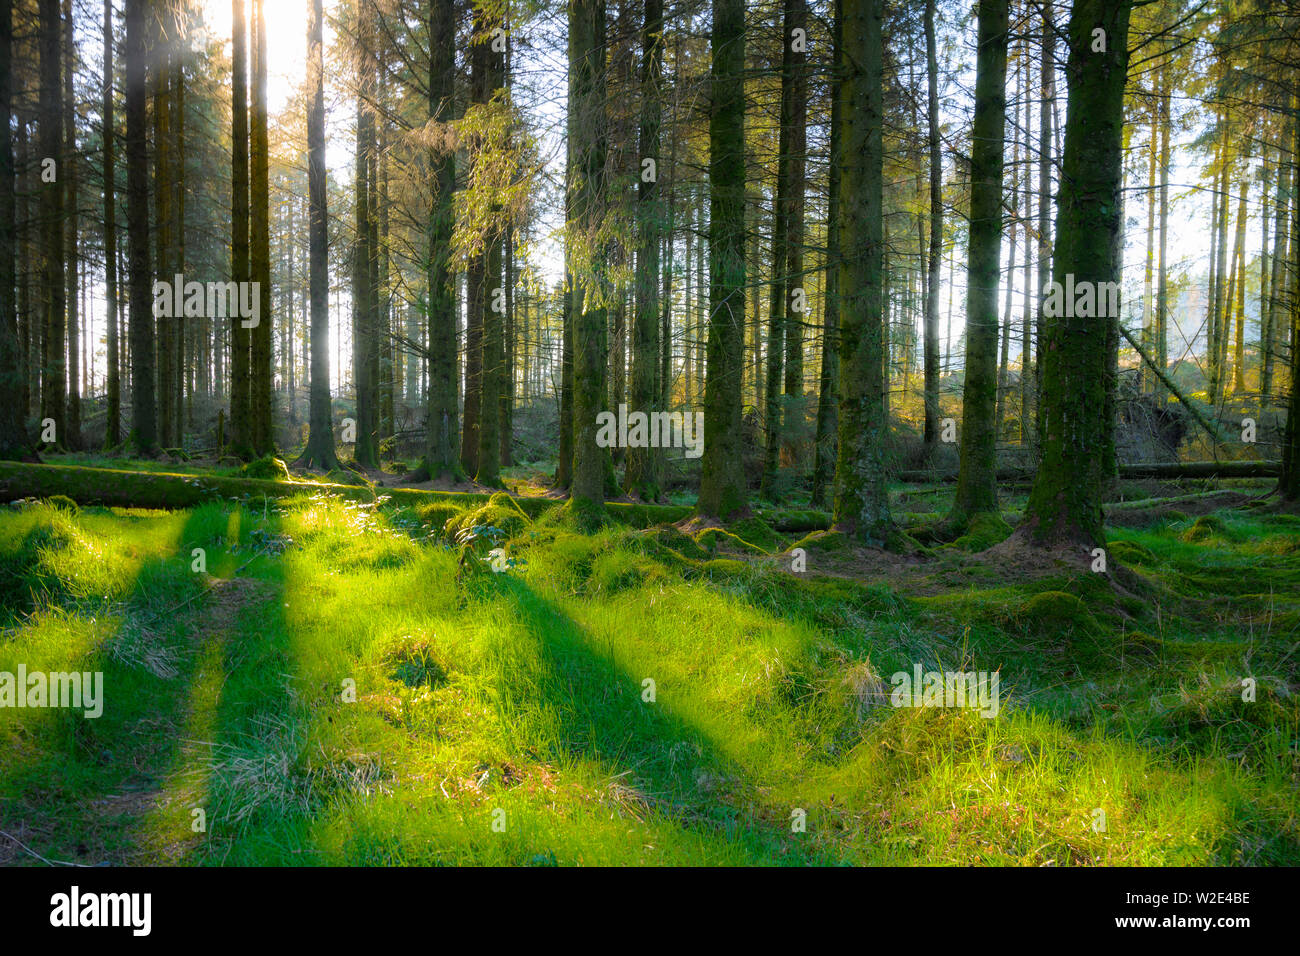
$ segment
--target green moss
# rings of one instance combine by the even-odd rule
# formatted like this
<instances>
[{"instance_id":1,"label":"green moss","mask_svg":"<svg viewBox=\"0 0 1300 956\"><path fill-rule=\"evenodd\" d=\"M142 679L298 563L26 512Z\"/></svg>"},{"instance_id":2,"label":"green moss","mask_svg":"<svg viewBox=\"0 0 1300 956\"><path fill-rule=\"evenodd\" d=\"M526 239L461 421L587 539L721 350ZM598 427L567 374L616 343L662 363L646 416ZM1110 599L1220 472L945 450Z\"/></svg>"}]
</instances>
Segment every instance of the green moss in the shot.
<instances>
[{"instance_id":1,"label":"green moss","mask_svg":"<svg viewBox=\"0 0 1300 956\"><path fill-rule=\"evenodd\" d=\"M1016 615L1017 620L1030 632L1043 636L1077 631L1094 632L1099 630L1098 624L1086 605L1077 596L1059 591L1046 591L1034 595L1019 606Z\"/></svg>"},{"instance_id":2,"label":"green moss","mask_svg":"<svg viewBox=\"0 0 1300 956\"><path fill-rule=\"evenodd\" d=\"M75 515L79 513L79 506L70 498L64 495L55 495L45 499L45 502L52 507L69 513Z\"/></svg>"},{"instance_id":3,"label":"green moss","mask_svg":"<svg viewBox=\"0 0 1300 956\"><path fill-rule=\"evenodd\" d=\"M1123 564L1132 565L1148 565L1157 563L1157 558L1151 550L1136 541L1124 540L1113 540L1106 543L1106 550L1109 556Z\"/></svg>"},{"instance_id":4,"label":"green moss","mask_svg":"<svg viewBox=\"0 0 1300 956\"><path fill-rule=\"evenodd\" d=\"M834 551L846 548L851 543L847 535L838 531L827 530L825 531L815 531L807 535L791 546L790 551L796 548L800 548L809 551L817 550L824 551Z\"/></svg>"},{"instance_id":5,"label":"green moss","mask_svg":"<svg viewBox=\"0 0 1300 956\"><path fill-rule=\"evenodd\" d=\"M979 513L972 517L966 527L964 534L953 542L951 547L968 552L981 552L1001 542L1011 535L1013 528L997 513Z\"/></svg>"},{"instance_id":6,"label":"green moss","mask_svg":"<svg viewBox=\"0 0 1300 956\"><path fill-rule=\"evenodd\" d=\"M452 504L440 504L421 505L415 508L415 514L422 524L429 525L434 533L444 537L449 537L447 530L448 524L456 521L464 515L465 509Z\"/></svg>"},{"instance_id":7,"label":"green moss","mask_svg":"<svg viewBox=\"0 0 1300 956\"><path fill-rule=\"evenodd\" d=\"M694 537L697 544L711 555L719 550L758 555L767 554L763 549L744 540L724 529L716 528L706 528L696 533Z\"/></svg>"},{"instance_id":8,"label":"green moss","mask_svg":"<svg viewBox=\"0 0 1300 956\"><path fill-rule=\"evenodd\" d=\"M326 478L329 483L352 486L365 486L370 483L361 475L349 469L339 468L328 472Z\"/></svg>"},{"instance_id":9,"label":"green moss","mask_svg":"<svg viewBox=\"0 0 1300 956\"><path fill-rule=\"evenodd\" d=\"M463 530L481 525L499 528L511 539L532 525L532 519L517 505L512 497L505 493L496 493L491 496L487 502L476 508L467 510L448 520L444 527L445 535L453 538Z\"/></svg>"},{"instance_id":10,"label":"green moss","mask_svg":"<svg viewBox=\"0 0 1300 956\"><path fill-rule=\"evenodd\" d=\"M776 551L780 543L780 539L773 529L761 518L751 516L732 524L728 530L734 535L748 543L768 553Z\"/></svg>"},{"instance_id":11,"label":"green moss","mask_svg":"<svg viewBox=\"0 0 1300 956\"><path fill-rule=\"evenodd\" d=\"M240 476L248 478L281 481L290 481L291 479L287 465L282 459L269 455L245 465L240 469Z\"/></svg>"},{"instance_id":12,"label":"green moss","mask_svg":"<svg viewBox=\"0 0 1300 956\"><path fill-rule=\"evenodd\" d=\"M700 560L706 558L708 554L693 538L685 534L673 525L659 525L645 532L645 541L669 550L683 557L694 560Z\"/></svg>"},{"instance_id":13,"label":"green moss","mask_svg":"<svg viewBox=\"0 0 1300 956\"><path fill-rule=\"evenodd\" d=\"M717 558L704 562L701 568L702 572L708 576L714 578L742 577L749 576L752 572L751 566L744 562L732 559L722 558Z\"/></svg>"},{"instance_id":14,"label":"green moss","mask_svg":"<svg viewBox=\"0 0 1300 956\"><path fill-rule=\"evenodd\" d=\"M1202 515L1191 526L1184 531L1180 537L1182 541L1189 543L1201 542L1211 537L1220 537L1226 535L1226 528L1221 519L1214 515Z\"/></svg>"}]
</instances>

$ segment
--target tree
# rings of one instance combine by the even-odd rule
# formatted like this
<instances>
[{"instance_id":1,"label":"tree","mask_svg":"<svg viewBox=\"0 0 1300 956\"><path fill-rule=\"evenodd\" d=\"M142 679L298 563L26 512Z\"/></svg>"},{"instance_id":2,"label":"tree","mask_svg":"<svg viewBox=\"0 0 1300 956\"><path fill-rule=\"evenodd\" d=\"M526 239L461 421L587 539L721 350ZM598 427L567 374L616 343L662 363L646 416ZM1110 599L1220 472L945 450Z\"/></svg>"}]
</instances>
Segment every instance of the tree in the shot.
<instances>
[{"instance_id":1,"label":"tree","mask_svg":"<svg viewBox=\"0 0 1300 956\"><path fill-rule=\"evenodd\" d=\"M149 197L147 159L145 0L125 0L126 33L123 54L126 70L125 83L126 131L128 275L130 317L130 353L132 396L132 441L141 455L153 455L157 449L157 417L154 375L154 334L150 272Z\"/></svg>"},{"instance_id":2,"label":"tree","mask_svg":"<svg viewBox=\"0 0 1300 956\"><path fill-rule=\"evenodd\" d=\"M103 28L103 132L104 230L105 280L107 312L107 372L106 391L107 409L105 446L112 449L121 443L120 425L121 409L120 366L119 345L115 313L118 296L116 259L117 255L116 230L116 183L114 145L115 130L114 125L113 68L113 0L105 0Z\"/></svg>"},{"instance_id":3,"label":"tree","mask_svg":"<svg viewBox=\"0 0 1300 956\"><path fill-rule=\"evenodd\" d=\"M924 414L923 439L927 447L934 447L938 439L939 393L939 300L943 235L942 159L940 138L935 20L935 0L926 0L924 18L927 70L927 101L930 191L929 257L924 309Z\"/></svg>"},{"instance_id":4,"label":"tree","mask_svg":"<svg viewBox=\"0 0 1300 956\"><path fill-rule=\"evenodd\" d=\"M1064 288L1068 275L1075 288L1105 289L1120 279L1122 263L1121 236L1122 137L1124 94L1129 56L1128 33L1131 0L1075 0L1068 27L1069 52L1066 70L1068 93L1053 263L1053 282ZM1033 483L1022 526L1035 544L1065 547L1103 545L1102 504L1110 477L1104 449L1112 444L1113 422L1107 414L1114 379L1113 332L1117 335L1119 315L1079 316L1080 308L1045 309L1041 411L1043 422L1042 461Z\"/></svg>"},{"instance_id":5,"label":"tree","mask_svg":"<svg viewBox=\"0 0 1300 956\"><path fill-rule=\"evenodd\" d=\"M45 335L42 383L42 415L55 423L55 445L64 443L66 432L66 347L64 265L64 184L58 178L46 183L42 174L39 194L42 240L42 302L45 318ZM44 162L63 164L63 115L60 101L62 32L58 0L39 0L39 154ZM67 174L66 166L58 171Z\"/></svg>"},{"instance_id":6,"label":"tree","mask_svg":"<svg viewBox=\"0 0 1300 956\"><path fill-rule=\"evenodd\" d=\"M608 289L600 239L607 202L607 188L604 175L607 151L605 3L601 0L570 0L569 19L570 43L570 103L573 143L571 181L572 228L578 233L581 248L573 295L573 413L574 445L571 502L582 510L604 502L604 450L597 445L597 418L605 404L607 362L606 341Z\"/></svg>"},{"instance_id":7,"label":"tree","mask_svg":"<svg viewBox=\"0 0 1300 956\"><path fill-rule=\"evenodd\" d=\"M842 0L842 72L839 85L843 123L839 153L831 159L840 166L840 211L839 340L841 373L838 409L839 442L835 481L834 527L863 544L883 546L892 530L885 478L884 448L887 436L884 369L883 100L882 0Z\"/></svg>"},{"instance_id":8,"label":"tree","mask_svg":"<svg viewBox=\"0 0 1300 956\"><path fill-rule=\"evenodd\" d=\"M245 0L232 0L232 259L231 272L233 282L244 283L251 281L249 207L249 139L247 97ZM251 337L236 309L231 320L231 414L232 450L241 457L252 458L254 437L252 396Z\"/></svg>"},{"instance_id":9,"label":"tree","mask_svg":"<svg viewBox=\"0 0 1300 956\"><path fill-rule=\"evenodd\" d=\"M258 323L250 329L250 415L252 452L259 457L271 453L274 447L271 416L272 366L270 241L269 218L269 154L267 120L267 43L263 0L253 0L253 98L250 140L250 280L258 285L259 302Z\"/></svg>"},{"instance_id":10,"label":"tree","mask_svg":"<svg viewBox=\"0 0 1300 956\"><path fill-rule=\"evenodd\" d=\"M967 339L959 475L954 503L949 520L953 529L962 529L975 514L996 512L998 508L996 479L998 319L998 292L1000 283L1006 75L1008 36L1008 0L980 0L975 105L972 138L967 298Z\"/></svg>"},{"instance_id":11,"label":"tree","mask_svg":"<svg viewBox=\"0 0 1300 956\"><path fill-rule=\"evenodd\" d=\"M64 84L63 111L65 152L62 161L63 177L67 193L64 224L67 319L67 401L64 432L59 433L63 444L70 449L79 449L81 444L80 337L78 306L78 192L74 78L77 52L74 37L72 0L63 0L64 49Z\"/></svg>"},{"instance_id":12,"label":"tree","mask_svg":"<svg viewBox=\"0 0 1300 956\"><path fill-rule=\"evenodd\" d=\"M664 212L658 182L662 101L663 41L663 0L645 0L642 30L641 97L639 137L642 174L638 186L636 275L631 404L634 409L649 412L659 409L657 382L659 355L659 271ZM635 447L627 450L624 488L646 500L658 498L657 455L649 448Z\"/></svg>"},{"instance_id":13,"label":"tree","mask_svg":"<svg viewBox=\"0 0 1300 956\"><path fill-rule=\"evenodd\" d=\"M745 165L744 158L745 105L744 86L745 32L743 0L713 0L713 20L710 45L712 55L709 136L710 148L709 303L702 473L697 510L702 515L726 520L747 511L747 492L741 454L741 407L744 366L745 289L744 218Z\"/></svg>"},{"instance_id":14,"label":"tree","mask_svg":"<svg viewBox=\"0 0 1300 956\"><path fill-rule=\"evenodd\" d=\"M504 390L504 327L506 291L502 285L503 259L500 204L493 204L493 221L488 230L482 325L481 393L479 412L478 446L475 479L481 484L494 487L500 483L501 400ZM499 48L496 31L504 28L496 27L476 8L475 40L482 48L485 71L485 103L492 103L504 85L504 49ZM474 161L481 161L481 153ZM505 42L501 33L501 46Z\"/></svg>"},{"instance_id":15,"label":"tree","mask_svg":"<svg viewBox=\"0 0 1300 956\"><path fill-rule=\"evenodd\" d=\"M308 443L297 463L299 467L329 471L339 467L335 446L331 408L328 293L328 220L325 154L325 117L323 87L323 0L312 0L307 31L308 59L308 86L311 99L307 118L309 217L309 270L311 375Z\"/></svg>"},{"instance_id":16,"label":"tree","mask_svg":"<svg viewBox=\"0 0 1300 956\"><path fill-rule=\"evenodd\" d=\"M455 278L451 265L456 172L454 147L441 138L430 149L433 197L428 220L427 245L427 282L429 385L427 400L428 425L424 469L429 478L464 476L457 454L458 412L457 320ZM454 114L455 22L455 0L433 0L430 6L430 78L428 108L430 125L437 124L436 131L446 130Z\"/></svg>"},{"instance_id":17,"label":"tree","mask_svg":"<svg viewBox=\"0 0 1300 956\"><path fill-rule=\"evenodd\" d=\"M11 135L13 87L12 50L13 43L12 0L0 0L0 118L4 122L0 126L0 460L28 458L31 454L24 428L23 375L15 298L16 177Z\"/></svg>"}]
</instances>

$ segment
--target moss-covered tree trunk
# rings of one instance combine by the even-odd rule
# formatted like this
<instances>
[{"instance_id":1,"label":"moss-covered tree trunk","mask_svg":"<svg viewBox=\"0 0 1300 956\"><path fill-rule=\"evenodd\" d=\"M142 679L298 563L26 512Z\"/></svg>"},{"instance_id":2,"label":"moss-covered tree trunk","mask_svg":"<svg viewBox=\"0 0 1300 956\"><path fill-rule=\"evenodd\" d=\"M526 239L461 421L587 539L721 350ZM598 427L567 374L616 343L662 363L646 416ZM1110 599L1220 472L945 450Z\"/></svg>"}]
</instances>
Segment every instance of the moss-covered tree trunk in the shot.
<instances>
[{"instance_id":1,"label":"moss-covered tree trunk","mask_svg":"<svg viewBox=\"0 0 1300 956\"><path fill-rule=\"evenodd\" d=\"M1124 96L1128 62L1129 0L1077 0L1068 26L1069 54L1067 65L1068 96L1052 281L1064 287L1070 275L1076 289L1089 282L1096 291L1120 280L1122 263L1121 236L1122 135ZM1042 458L1026 508L1024 526L1036 543L1063 546L1103 544L1102 503L1109 478L1106 449L1112 443L1113 423L1107 415L1113 357L1111 345L1118 328L1118 315L1081 316L1067 302L1065 308L1048 310L1045 330L1042 411L1044 421Z\"/></svg>"},{"instance_id":2,"label":"moss-covered tree trunk","mask_svg":"<svg viewBox=\"0 0 1300 956\"><path fill-rule=\"evenodd\" d=\"M457 449L459 434L456 291L451 246L454 227L454 194L456 186L455 150L445 141L431 147L429 156L434 192L427 229L428 259L427 274L429 387L427 398L428 423L424 467L430 478L462 476ZM430 7L430 59L429 120L447 125L455 115L455 0L434 0Z\"/></svg>"},{"instance_id":3,"label":"moss-covered tree trunk","mask_svg":"<svg viewBox=\"0 0 1300 956\"><path fill-rule=\"evenodd\" d=\"M659 354L659 291L660 251L664 214L659 185L661 91L663 56L663 0L645 0L641 35L642 57L640 76L641 104L639 130L639 177L637 201L637 240L631 395L632 409L649 413L660 409L657 385ZM637 447L627 449L624 488L647 501L658 497L657 453L654 449Z\"/></svg>"},{"instance_id":4,"label":"moss-covered tree trunk","mask_svg":"<svg viewBox=\"0 0 1300 956\"><path fill-rule=\"evenodd\" d=\"M888 432L884 368L883 105L882 0L842 0L842 73L839 84L843 123L839 153L831 160L840 166L840 244L842 259L839 281L839 337L841 376L838 416L839 444L835 481L835 527L865 544L882 546L887 542L891 523L885 476L884 447Z\"/></svg>"},{"instance_id":5,"label":"moss-covered tree trunk","mask_svg":"<svg viewBox=\"0 0 1300 956\"><path fill-rule=\"evenodd\" d=\"M272 333L269 203L269 150L267 104L267 39L263 0L253 0L253 41L252 101L250 143L250 280L259 284L259 321L250 331L250 392L253 453L259 456L266 455L274 450L272 423ZM181 424L177 418L177 433Z\"/></svg>"},{"instance_id":6,"label":"moss-covered tree trunk","mask_svg":"<svg viewBox=\"0 0 1300 956\"><path fill-rule=\"evenodd\" d=\"M45 319L45 331L42 384L42 417L54 420L56 445L62 443L65 435L66 393L66 292L64 282L64 189L61 179L45 184L43 178L38 191L42 238L42 302ZM63 119L61 107L61 64L62 36L59 0L39 0L39 104L38 143L39 157L63 164ZM66 168L58 168L58 176L66 176Z\"/></svg>"},{"instance_id":7,"label":"moss-covered tree trunk","mask_svg":"<svg viewBox=\"0 0 1300 956\"><path fill-rule=\"evenodd\" d=\"M1291 250L1290 355L1291 359L1290 372L1288 414L1283 450L1283 468L1279 486L1282 496L1289 501L1300 501L1300 196L1293 191L1291 206ZM1293 118L1290 124L1292 136L1292 187L1300 186L1300 168L1295 165L1300 157L1300 122ZM1296 88L1291 100L1292 104L1300 104L1300 88Z\"/></svg>"},{"instance_id":8,"label":"moss-covered tree trunk","mask_svg":"<svg viewBox=\"0 0 1300 956\"><path fill-rule=\"evenodd\" d=\"M926 45L930 215L927 286L924 297L924 412L923 441L928 448L933 448L938 441L939 391L939 303L943 238L942 156L940 139L935 10L936 0L925 0L924 29Z\"/></svg>"},{"instance_id":9,"label":"moss-covered tree trunk","mask_svg":"<svg viewBox=\"0 0 1300 956\"><path fill-rule=\"evenodd\" d=\"M323 0L312 0L309 13L307 78L310 101L307 119L309 230L310 365L311 369L308 443L298 462L299 466L329 471L338 467L333 426L330 380L328 289L328 217L325 154L325 131L323 85Z\"/></svg>"},{"instance_id":10,"label":"moss-covered tree trunk","mask_svg":"<svg viewBox=\"0 0 1300 956\"><path fill-rule=\"evenodd\" d=\"M713 0L710 136L709 308L702 473L697 509L703 515L726 519L747 509L747 492L741 452L741 409L744 362L745 293L744 220L745 163L744 158L745 102L744 88L745 22L743 0Z\"/></svg>"},{"instance_id":11,"label":"moss-covered tree trunk","mask_svg":"<svg viewBox=\"0 0 1300 956\"><path fill-rule=\"evenodd\" d=\"M996 475L999 316L998 297L1001 269L1002 202L1005 130L1005 88L1008 39L1008 0L980 0L975 105L972 139L965 368L958 486L950 519L954 527L961 528L975 515L998 510Z\"/></svg>"},{"instance_id":12,"label":"moss-covered tree trunk","mask_svg":"<svg viewBox=\"0 0 1300 956\"><path fill-rule=\"evenodd\" d=\"M0 459L19 459L30 454L24 429L23 377L15 298L16 185L10 123L13 92L12 49L13 43L12 0L0 0L0 139Z\"/></svg>"},{"instance_id":13,"label":"moss-covered tree trunk","mask_svg":"<svg viewBox=\"0 0 1300 956\"><path fill-rule=\"evenodd\" d=\"M830 154L833 160L829 165L826 234L827 246L823 303L823 331L811 497L812 507L824 507L834 477L839 379L839 357L838 346L839 316L840 232L839 217L841 180L839 163L842 116L842 96L832 95L830 124ZM842 69L841 0L836 0L832 30L832 76L837 83Z\"/></svg>"},{"instance_id":14,"label":"moss-covered tree trunk","mask_svg":"<svg viewBox=\"0 0 1300 956\"><path fill-rule=\"evenodd\" d=\"M77 153L75 114L76 110L74 85L77 51L74 36L72 0L64 0L64 84L63 111L65 152L61 165L61 177L65 183L67 195L64 220L68 356L67 403L65 419L66 434L59 435L68 449L79 449L81 445L81 376L80 359L81 333L78 303L79 275L78 243L79 239Z\"/></svg>"},{"instance_id":15,"label":"moss-covered tree trunk","mask_svg":"<svg viewBox=\"0 0 1300 956\"><path fill-rule=\"evenodd\" d=\"M245 16L245 0L232 0L232 256L231 279L238 283L250 281L249 176L249 146L247 92L247 34ZM250 329L245 327L238 309L234 309L230 320L231 338L230 448L238 456L251 458L253 436L252 417L251 340Z\"/></svg>"},{"instance_id":16,"label":"moss-covered tree trunk","mask_svg":"<svg viewBox=\"0 0 1300 956\"><path fill-rule=\"evenodd\" d=\"M597 445L597 416L605 407L608 360L606 347L608 291L599 235L606 206L605 170L607 149L606 58L605 3L601 0L570 0L570 108L573 114L572 227L577 230L581 251L575 270L580 277L573 292L573 402L574 458L570 500L582 510L604 501L604 482L607 451Z\"/></svg>"},{"instance_id":17,"label":"moss-covered tree trunk","mask_svg":"<svg viewBox=\"0 0 1300 956\"><path fill-rule=\"evenodd\" d=\"M125 103L126 111L125 159L127 170L127 223L130 356L132 395L132 442L141 454L152 455L157 449L156 393L154 379L154 329L152 311L152 287L150 271L148 171L147 167L145 9L145 0L126 0L126 33L123 54L126 71Z\"/></svg>"},{"instance_id":18,"label":"moss-covered tree trunk","mask_svg":"<svg viewBox=\"0 0 1300 956\"><path fill-rule=\"evenodd\" d=\"M114 100L113 89L114 67L113 0L104 0L102 97L103 179L105 186L103 193L106 324L106 411L105 448L114 448L121 443L120 422L121 408L120 352L116 314L118 296L116 260L117 254Z\"/></svg>"},{"instance_id":19,"label":"moss-covered tree trunk","mask_svg":"<svg viewBox=\"0 0 1300 956\"><path fill-rule=\"evenodd\" d=\"M501 402L504 389L504 333L506 297L503 281L503 230L500 225L502 207L494 205L487 240L485 291L481 323L482 329L481 390L480 397L476 481L487 486L499 485L500 453ZM493 31L500 27L476 12L475 42L482 45L486 68L484 102L490 102L504 84L504 56L492 39Z\"/></svg>"}]
</instances>

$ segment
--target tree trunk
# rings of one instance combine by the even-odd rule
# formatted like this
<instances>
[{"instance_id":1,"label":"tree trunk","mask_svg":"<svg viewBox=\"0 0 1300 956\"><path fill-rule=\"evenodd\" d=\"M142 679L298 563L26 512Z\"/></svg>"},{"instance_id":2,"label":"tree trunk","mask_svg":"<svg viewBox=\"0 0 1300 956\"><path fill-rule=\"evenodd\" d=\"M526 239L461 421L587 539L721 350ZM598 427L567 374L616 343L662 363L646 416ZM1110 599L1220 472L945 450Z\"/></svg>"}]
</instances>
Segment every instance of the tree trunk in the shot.
<instances>
[{"instance_id":1,"label":"tree trunk","mask_svg":"<svg viewBox=\"0 0 1300 956\"><path fill-rule=\"evenodd\" d=\"M442 143L430 148L429 160L432 173L434 196L430 211L427 236L428 256L427 274L429 387L427 397L427 432L424 467L430 479L464 477L457 450L459 434L456 290L451 245L454 226L454 194L456 186L455 150ZM434 0L430 8L430 55L429 120L447 125L455 116L455 0Z\"/></svg>"},{"instance_id":2,"label":"tree trunk","mask_svg":"<svg viewBox=\"0 0 1300 956\"><path fill-rule=\"evenodd\" d=\"M831 160L840 166L840 233L841 269L838 281L840 333L839 340L841 374L838 414L839 443L835 482L834 526L863 544L882 546L887 543L891 522L885 476L884 446L888 435L884 371L883 98L883 0L841 0L842 73L839 86L843 124L839 153Z\"/></svg>"},{"instance_id":3,"label":"tree trunk","mask_svg":"<svg viewBox=\"0 0 1300 956\"><path fill-rule=\"evenodd\" d=\"M932 450L938 441L939 393L939 302L943 237L942 156L940 140L935 14L936 0L925 0L924 29L926 46L930 211L929 257L924 312L924 444Z\"/></svg>"},{"instance_id":4,"label":"tree trunk","mask_svg":"<svg viewBox=\"0 0 1300 956\"><path fill-rule=\"evenodd\" d=\"M299 467L329 471L339 467L335 446L331 400L328 291L328 220L325 143L325 116L323 90L323 0L312 0L307 31L307 71L309 102L307 121L309 229L309 286L311 335L309 428L307 445L297 463Z\"/></svg>"},{"instance_id":5,"label":"tree trunk","mask_svg":"<svg viewBox=\"0 0 1300 956\"><path fill-rule=\"evenodd\" d=\"M127 170L127 224L132 424L132 441L141 455L153 455L157 448L157 415L154 376L154 335L150 257L148 172L147 166L145 0L125 0L126 33L123 55L126 71L125 101L126 111L125 162Z\"/></svg>"},{"instance_id":6,"label":"tree trunk","mask_svg":"<svg viewBox=\"0 0 1300 956\"><path fill-rule=\"evenodd\" d=\"M609 363L606 346L609 290L597 235L606 214L607 187L604 179L607 152L606 55L605 3L601 0L572 0L570 7L570 105L573 137L572 221L586 251L575 264L577 282L573 292L573 402L574 458L570 501L581 510L603 503L606 450L597 445L597 417L606 403L606 379Z\"/></svg>"},{"instance_id":7,"label":"tree trunk","mask_svg":"<svg viewBox=\"0 0 1300 956\"><path fill-rule=\"evenodd\" d=\"M639 152L642 172L639 178L637 202L637 241L631 396L631 408L648 413L661 410L656 384L659 359L659 290L660 246L663 230L663 209L658 182L658 166L660 159L661 90L663 62L663 0L644 0L640 86ZM660 479L657 467L658 457L654 449L638 447L627 449L624 489L649 502L658 497ZM647 177L647 159L655 174Z\"/></svg>"},{"instance_id":8,"label":"tree trunk","mask_svg":"<svg viewBox=\"0 0 1300 956\"><path fill-rule=\"evenodd\" d=\"M250 357L250 393L253 453L258 456L270 454L274 449L272 422L272 334L269 208L269 156L267 98L267 42L263 0L253 0L253 89L250 143L250 277L259 287L259 322L251 328Z\"/></svg>"},{"instance_id":9,"label":"tree trunk","mask_svg":"<svg viewBox=\"0 0 1300 956\"><path fill-rule=\"evenodd\" d=\"M725 520L747 509L747 492L741 452L741 408L744 366L745 284L744 238L745 21L743 0L713 0L713 18L710 47L711 55L709 275L710 279L702 473L697 509L700 514Z\"/></svg>"},{"instance_id":10,"label":"tree trunk","mask_svg":"<svg viewBox=\"0 0 1300 956\"><path fill-rule=\"evenodd\" d=\"M238 283L250 282L249 165L249 140L247 94L245 0L233 0L232 23L232 191L232 280ZM236 309L230 322L231 344L230 448L237 455L251 458L254 435L252 417L251 336Z\"/></svg>"},{"instance_id":11,"label":"tree trunk","mask_svg":"<svg viewBox=\"0 0 1300 956\"><path fill-rule=\"evenodd\" d=\"M16 182L10 123L13 94L12 50L13 43L12 0L0 0L0 121L0 213L0 459L16 459L28 457L31 453L24 429L22 392L23 378L15 299Z\"/></svg>"},{"instance_id":12,"label":"tree trunk","mask_svg":"<svg viewBox=\"0 0 1300 956\"><path fill-rule=\"evenodd\" d=\"M1008 35L1008 0L979 0L979 36L971 168L971 201L967 304L967 335L959 479L951 519L959 527L976 514L997 511L996 460L996 424L998 325L1005 112L1005 88Z\"/></svg>"},{"instance_id":13,"label":"tree trunk","mask_svg":"<svg viewBox=\"0 0 1300 956\"><path fill-rule=\"evenodd\" d=\"M64 257L64 190L62 182L45 183L43 175L39 194L39 212L42 223L43 271L42 301L45 317L45 334L42 385L42 417L54 420L56 445L64 444L66 434L66 365ZM39 0L39 157L58 163L57 172L66 178L68 172L63 153L63 118L61 104L61 61L62 37L59 0Z\"/></svg>"},{"instance_id":14,"label":"tree trunk","mask_svg":"<svg viewBox=\"0 0 1300 956\"><path fill-rule=\"evenodd\" d=\"M1067 275L1100 291L1105 283L1118 283L1121 276L1121 205L1123 109L1128 60L1129 0L1076 0L1069 23L1068 98L1052 280L1064 288ZM1069 307L1062 315L1046 315L1042 408L1044 427L1042 458L1025 512L1024 526L1032 540L1041 544L1090 547L1103 543L1102 505L1110 477L1105 453L1114 425L1106 416L1113 364L1111 325L1118 331L1118 315L1079 316ZM1096 30L1103 30L1105 49L1094 51Z\"/></svg>"}]
</instances>

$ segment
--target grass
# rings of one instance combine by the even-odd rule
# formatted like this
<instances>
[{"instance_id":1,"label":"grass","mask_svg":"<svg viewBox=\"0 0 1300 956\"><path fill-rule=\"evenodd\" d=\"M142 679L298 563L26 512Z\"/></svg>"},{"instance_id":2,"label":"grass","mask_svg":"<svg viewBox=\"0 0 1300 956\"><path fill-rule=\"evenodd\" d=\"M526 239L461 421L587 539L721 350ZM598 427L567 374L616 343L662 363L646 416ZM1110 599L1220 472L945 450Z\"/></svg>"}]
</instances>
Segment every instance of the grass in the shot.
<instances>
[{"instance_id":1,"label":"grass","mask_svg":"<svg viewBox=\"0 0 1300 956\"><path fill-rule=\"evenodd\" d=\"M1297 644L1300 610L1300 531L1295 518L1231 512L1112 530L1112 545L1149 597L1118 601L1095 582L966 573L957 550L944 551L921 582L792 574L778 554L804 533L780 535L758 521L724 535L610 525L588 535L562 520L511 521L507 537L480 534L458 543L444 527L485 527L506 505L472 516L352 503L322 496L292 498L254 510L221 502L178 513L38 506L0 513L0 594L8 619L0 639L0 669L103 671L106 703L97 721L65 710L0 709L0 829L31 852L0 836L0 860L201 864L967 864L1068 865L1297 864ZM1000 671L1003 707L992 720L971 709L891 707L889 676L913 668ZM513 562L502 574L490 571L488 547L502 547ZM1082 601L1090 625L1059 614ZM939 499L907 505L920 513L944 510ZM1242 678L1255 679L1255 701L1242 701ZM203 548L208 573L194 572L194 548Z\"/></svg>"}]
</instances>

